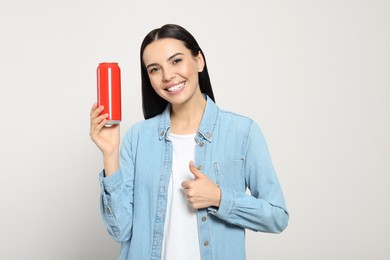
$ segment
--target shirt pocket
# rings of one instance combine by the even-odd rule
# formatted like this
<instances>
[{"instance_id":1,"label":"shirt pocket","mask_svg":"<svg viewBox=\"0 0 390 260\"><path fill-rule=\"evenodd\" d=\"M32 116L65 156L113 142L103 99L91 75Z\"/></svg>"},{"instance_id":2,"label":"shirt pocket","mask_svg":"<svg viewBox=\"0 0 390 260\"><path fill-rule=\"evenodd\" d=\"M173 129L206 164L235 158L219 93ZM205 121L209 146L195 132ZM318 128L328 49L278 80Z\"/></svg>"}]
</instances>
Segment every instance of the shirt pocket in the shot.
<instances>
[{"instance_id":1,"label":"shirt pocket","mask_svg":"<svg viewBox=\"0 0 390 260\"><path fill-rule=\"evenodd\" d=\"M228 187L237 191L245 191L244 168L244 159L236 159L238 160L233 160L219 161L213 162L213 168L217 184L222 187Z\"/></svg>"}]
</instances>

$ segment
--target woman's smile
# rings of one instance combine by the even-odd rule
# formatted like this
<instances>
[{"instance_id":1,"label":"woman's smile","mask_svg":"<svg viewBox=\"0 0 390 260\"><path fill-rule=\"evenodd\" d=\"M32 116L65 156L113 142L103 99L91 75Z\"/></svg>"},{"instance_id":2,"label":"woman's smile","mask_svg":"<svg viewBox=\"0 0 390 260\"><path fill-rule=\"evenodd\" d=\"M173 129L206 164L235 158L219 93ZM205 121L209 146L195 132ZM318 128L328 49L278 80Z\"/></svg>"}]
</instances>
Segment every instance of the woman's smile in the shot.
<instances>
[{"instance_id":1,"label":"woman's smile","mask_svg":"<svg viewBox=\"0 0 390 260\"><path fill-rule=\"evenodd\" d=\"M177 84L175 85L167 88L166 90L171 94L175 94L181 92L184 88L186 82L181 82L183 83Z\"/></svg>"}]
</instances>

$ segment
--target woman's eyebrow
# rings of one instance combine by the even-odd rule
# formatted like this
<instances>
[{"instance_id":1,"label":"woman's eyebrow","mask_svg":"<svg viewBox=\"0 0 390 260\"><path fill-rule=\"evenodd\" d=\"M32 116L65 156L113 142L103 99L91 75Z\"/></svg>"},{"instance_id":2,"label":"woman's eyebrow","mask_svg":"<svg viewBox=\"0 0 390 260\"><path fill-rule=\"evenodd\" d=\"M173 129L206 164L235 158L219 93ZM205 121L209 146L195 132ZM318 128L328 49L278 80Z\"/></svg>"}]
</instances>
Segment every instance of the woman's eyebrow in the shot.
<instances>
[{"instance_id":1,"label":"woman's eyebrow","mask_svg":"<svg viewBox=\"0 0 390 260\"><path fill-rule=\"evenodd\" d=\"M182 53L177 53L173 55L168 58L168 61L172 60L174 58L179 55L185 55Z\"/></svg>"},{"instance_id":2,"label":"woman's eyebrow","mask_svg":"<svg viewBox=\"0 0 390 260\"><path fill-rule=\"evenodd\" d=\"M180 55L185 55L182 53L177 53L173 55L168 58L167 61L169 61L173 59L177 56ZM146 68L147 69L152 66L156 66L159 64L155 63L154 63L147 65Z\"/></svg>"}]
</instances>

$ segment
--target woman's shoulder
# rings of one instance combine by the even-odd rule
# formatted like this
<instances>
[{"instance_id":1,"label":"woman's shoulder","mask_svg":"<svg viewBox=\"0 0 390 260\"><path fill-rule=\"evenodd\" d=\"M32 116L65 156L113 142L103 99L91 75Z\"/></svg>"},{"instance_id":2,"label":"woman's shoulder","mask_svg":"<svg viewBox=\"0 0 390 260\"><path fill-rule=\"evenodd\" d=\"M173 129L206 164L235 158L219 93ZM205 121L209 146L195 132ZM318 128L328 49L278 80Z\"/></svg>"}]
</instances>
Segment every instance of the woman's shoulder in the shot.
<instances>
[{"instance_id":1,"label":"woman's shoulder","mask_svg":"<svg viewBox=\"0 0 390 260\"><path fill-rule=\"evenodd\" d=\"M253 119L245 115L230 111L226 110L220 109L219 118L219 127L223 129L231 135L236 137L240 136L255 137L253 138L263 137L263 134L260 125Z\"/></svg>"},{"instance_id":2,"label":"woman's shoulder","mask_svg":"<svg viewBox=\"0 0 390 260\"><path fill-rule=\"evenodd\" d=\"M251 118L242 114L223 109L220 109L219 117L221 123L231 124L232 126L234 125L238 125L250 127L255 121Z\"/></svg>"}]
</instances>

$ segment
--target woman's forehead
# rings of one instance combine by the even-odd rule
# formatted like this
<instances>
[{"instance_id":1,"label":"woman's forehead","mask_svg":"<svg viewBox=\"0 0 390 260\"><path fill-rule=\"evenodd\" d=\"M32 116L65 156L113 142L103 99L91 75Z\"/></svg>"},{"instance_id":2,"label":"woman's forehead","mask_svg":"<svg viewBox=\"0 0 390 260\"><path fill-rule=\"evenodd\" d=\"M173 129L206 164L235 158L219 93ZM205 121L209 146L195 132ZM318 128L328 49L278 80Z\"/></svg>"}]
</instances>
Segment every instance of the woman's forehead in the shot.
<instances>
[{"instance_id":1,"label":"woman's forehead","mask_svg":"<svg viewBox=\"0 0 390 260\"><path fill-rule=\"evenodd\" d=\"M155 62L159 60L165 60L177 53L181 53L186 54L190 53L190 50L186 47L182 41L176 39L170 38L162 38L164 39L159 39L154 41L147 46L144 51L143 55L143 59L145 63Z\"/></svg>"}]
</instances>

